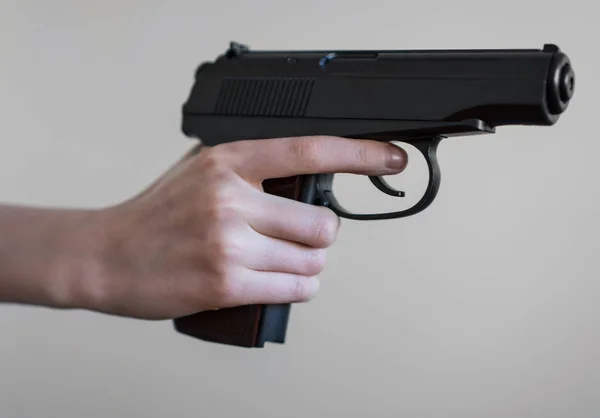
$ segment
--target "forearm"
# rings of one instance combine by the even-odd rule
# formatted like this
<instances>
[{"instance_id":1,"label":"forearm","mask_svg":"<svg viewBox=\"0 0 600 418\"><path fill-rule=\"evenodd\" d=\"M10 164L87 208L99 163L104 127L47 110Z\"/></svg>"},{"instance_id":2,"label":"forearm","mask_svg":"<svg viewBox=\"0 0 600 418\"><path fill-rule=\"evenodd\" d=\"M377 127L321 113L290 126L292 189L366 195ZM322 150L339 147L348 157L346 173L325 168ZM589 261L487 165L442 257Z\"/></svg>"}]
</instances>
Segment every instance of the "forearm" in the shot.
<instances>
[{"instance_id":1,"label":"forearm","mask_svg":"<svg viewBox=\"0 0 600 418\"><path fill-rule=\"evenodd\" d=\"M0 302L9 302L61 308L76 307L84 299L88 284L98 269L98 255L101 250L102 232L94 227L95 211L80 210L43 209L0 205Z\"/></svg>"}]
</instances>

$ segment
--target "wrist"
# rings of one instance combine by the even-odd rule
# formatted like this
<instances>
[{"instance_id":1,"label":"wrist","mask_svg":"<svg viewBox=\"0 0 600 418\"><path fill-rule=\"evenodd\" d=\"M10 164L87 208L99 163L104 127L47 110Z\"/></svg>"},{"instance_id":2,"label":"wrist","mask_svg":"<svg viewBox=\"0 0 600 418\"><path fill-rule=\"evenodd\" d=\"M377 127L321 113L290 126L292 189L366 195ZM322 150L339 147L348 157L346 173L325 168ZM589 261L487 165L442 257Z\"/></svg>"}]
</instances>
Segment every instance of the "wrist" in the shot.
<instances>
[{"instance_id":1,"label":"wrist","mask_svg":"<svg viewBox=\"0 0 600 418\"><path fill-rule=\"evenodd\" d=\"M39 294L31 295L35 299L26 302L61 309L94 309L106 296L103 257L108 241L102 220L102 210L42 210L37 221L38 227L35 232L36 244L40 249L36 251L27 251L23 254L33 254L32 271L26 271L27 276L31 282L39 281L37 285L31 285L32 292L39 288Z\"/></svg>"},{"instance_id":2,"label":"wrist","mask_svg":"<svg viewBox=\"0 0 600 418\"><path fill-rule=\"evenodd\" d=\"M82 210L46 209L12 206L0 206L0 301L63 308L74 308L83 307L102 295L101 256L106 243L98 211Z\"/></svg>"},{"instance_id":3,"label":"wrist","mask_svg":"<svg viewBox=\"0 0 600 418\"><path fill-rule=\"evenodd\" d=\"M57 230L58 241L56 245L56 254L49 269L50 274L46 276L46 289L52 306L58 308L95 310L104 303L108 293L108 286L105 257L107 250L110 246L110 241L103 210L82 210L69 212L67 216L63 227Z\"/></svg>"}]
</instances>

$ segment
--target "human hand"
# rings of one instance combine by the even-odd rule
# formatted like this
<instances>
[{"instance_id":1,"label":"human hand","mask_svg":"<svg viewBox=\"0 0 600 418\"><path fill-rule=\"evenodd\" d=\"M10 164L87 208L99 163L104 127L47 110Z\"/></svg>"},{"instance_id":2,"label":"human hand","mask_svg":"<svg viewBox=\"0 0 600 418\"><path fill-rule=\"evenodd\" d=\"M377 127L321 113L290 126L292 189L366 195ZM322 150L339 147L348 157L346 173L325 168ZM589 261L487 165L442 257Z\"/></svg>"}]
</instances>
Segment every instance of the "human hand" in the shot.
<instances>
[{"instance_id":1,"label":"human hand","mask_svg":"<svg viewBox=\"0 0 600 418\"><path fill-rule=\"evenodd\" d=\"M369 140L355 140L333 137L304 137L241 141L210 147L200 147L181 161L141 194L101 212L98 219L106 237L99 273L84 279L81 307L112 314L149 319L168 319L208 310L244 305L307 302L315 296L319 287L318 276L326 265L326 249L335 242L340 220L331 210L264 193L262 189L262 180L330 172L375 175L397 174L405 168L408 159L405 151L393 145Z\"/></svg>"}]
</instances>

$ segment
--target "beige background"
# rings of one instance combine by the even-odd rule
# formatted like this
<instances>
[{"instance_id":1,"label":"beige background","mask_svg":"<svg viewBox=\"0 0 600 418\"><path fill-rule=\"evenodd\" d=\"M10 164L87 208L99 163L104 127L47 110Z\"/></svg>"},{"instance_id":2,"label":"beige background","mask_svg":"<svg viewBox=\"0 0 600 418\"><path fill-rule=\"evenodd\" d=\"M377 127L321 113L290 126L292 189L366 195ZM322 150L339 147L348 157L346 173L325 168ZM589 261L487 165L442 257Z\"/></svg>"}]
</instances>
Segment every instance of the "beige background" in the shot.
<instances>
[{"instance_id":1,"label":"beige background","mask_svg":"<svg viewBox=\"0 0 600 418\"><path fill-rule=\"evenodd\" d=\"M63 312L11 306L0 306L0 418L69 417L289 417L532 418L597 417L600 413L600 324L598 154L599 57L595 40L600 38L594 1L478 1L293 1L52 1L0 0L0 201L40 205L93 207L115 203L145 187L192 144L179 133L180 107L189 90L196 65L223 52L231 39L262 49L392 48L537 48L554 41L572 58L577 76L576 96L568 112L554 128L505 128L493 136L445 140L440 149L444 185L434 205L422 215L402 220L373 223L344 222L338 243L332 248L320 295L310 304L294 307L287 345L252 351L207 344L175 334L170 323L148 323L80 312Z\"/></svg>"}]
</instances>

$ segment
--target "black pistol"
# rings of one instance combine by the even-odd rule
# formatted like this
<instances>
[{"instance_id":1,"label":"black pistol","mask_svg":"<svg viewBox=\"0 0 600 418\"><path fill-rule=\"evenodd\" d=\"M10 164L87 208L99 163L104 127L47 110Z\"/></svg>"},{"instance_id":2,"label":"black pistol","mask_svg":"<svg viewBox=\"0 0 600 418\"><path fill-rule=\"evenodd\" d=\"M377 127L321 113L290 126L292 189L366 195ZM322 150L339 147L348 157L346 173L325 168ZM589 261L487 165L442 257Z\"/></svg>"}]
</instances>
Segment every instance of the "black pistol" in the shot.
<instances>
[{"instance_id":1,"label":"black pistol","mask_svg":"<svg viewBox=\"0 0 600 418\"><path fill-rule=\"evenodd\" d=\"M239 140L321 135L403 142L413 145L425 158L429 172L428 184L422 197L413 206L401 211L373 214L359 214L350 212L340 205L333 192L334 174L320 174L268 180L263 183L265 192L311 204L326 206L341 217L358 220L394 219L417 214L433 203L439 188L441 176L436 154L438 144L446 137L494 133L497 127L508 125L554 126L574 95L575 75L570 60L556 45L547 44L541 49L433 50L254 51L239 43L231 43L229 49L214 61L201 64L195 74L195 82L183 107L182 131L186 136L199 139L208 146ZM290 309L290 304L277 305L252 305L199 313L173 320L178 332L206 341L246 347L263 347L266 342L284 343ZM403 197L405 192L394 189L381 177L368 177L374 186L388 195Z\"/></svg>"}]
</instances>

